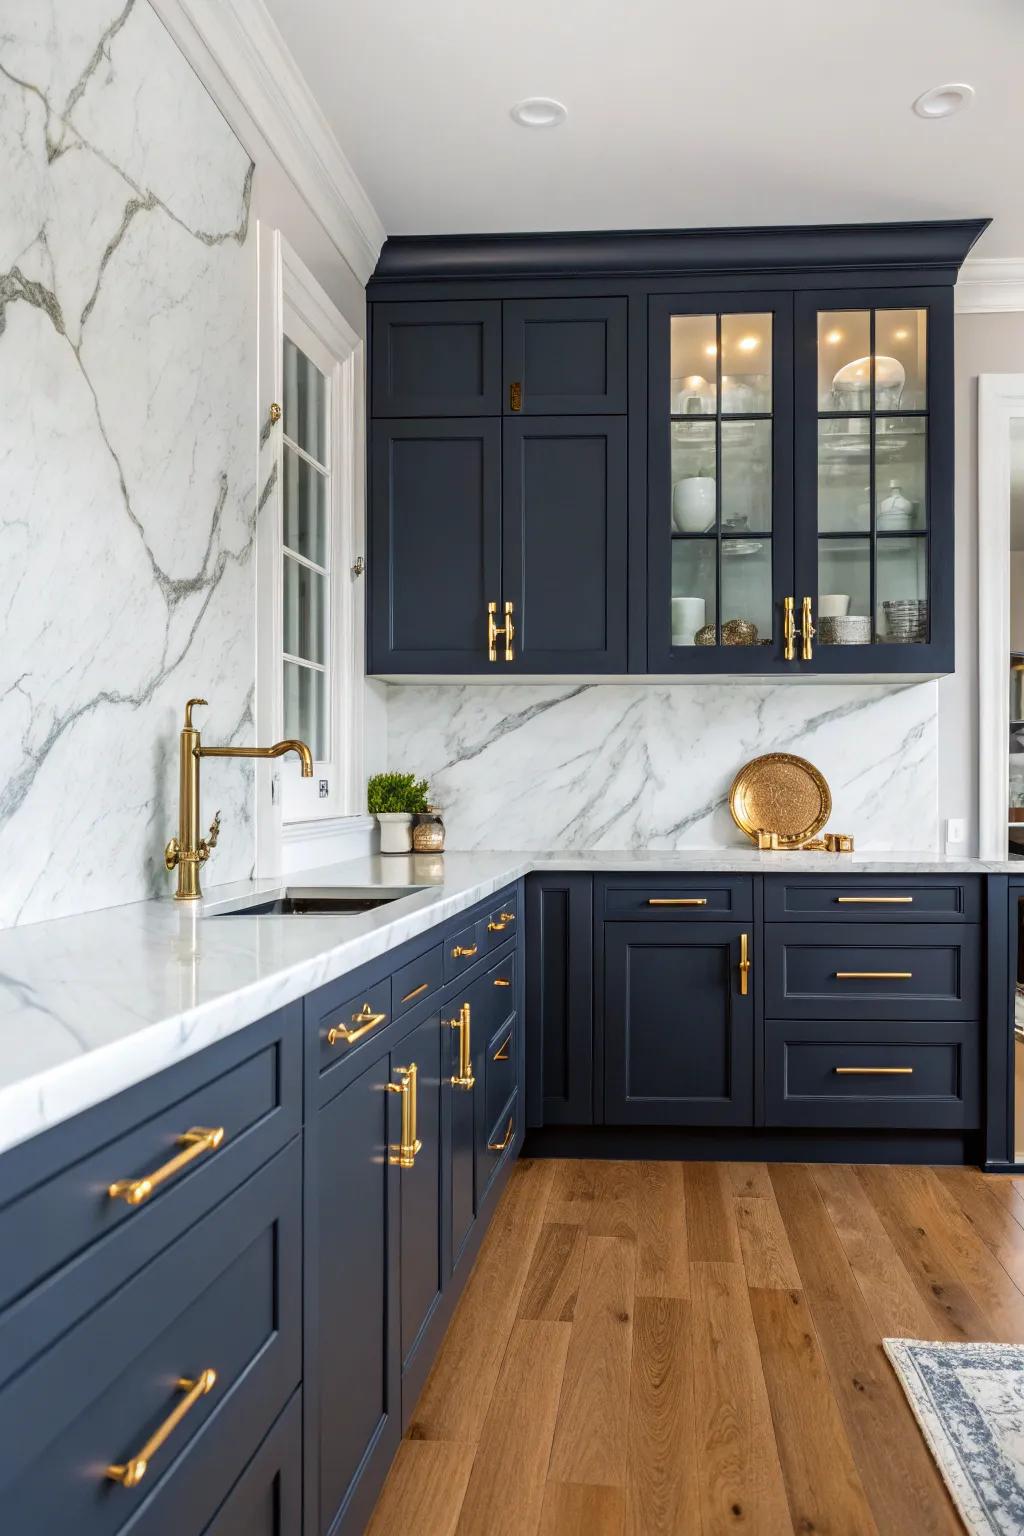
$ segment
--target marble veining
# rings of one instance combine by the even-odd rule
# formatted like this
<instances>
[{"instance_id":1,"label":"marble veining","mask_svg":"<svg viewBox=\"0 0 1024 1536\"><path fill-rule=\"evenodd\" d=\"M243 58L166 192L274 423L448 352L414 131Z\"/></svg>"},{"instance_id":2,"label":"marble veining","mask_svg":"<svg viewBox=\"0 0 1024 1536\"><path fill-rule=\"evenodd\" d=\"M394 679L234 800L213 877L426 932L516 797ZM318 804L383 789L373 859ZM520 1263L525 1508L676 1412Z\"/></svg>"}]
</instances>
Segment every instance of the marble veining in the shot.
<instances>
[{"instance_id":1,"label":"marble veining","mask_svg":"<svg viewBox=\"0 0 1024 1536\"><path fill-rule=\"evenodd\" d=\"M255 247L250 216L252 163L146 0L0 1L0 150L4 163L3 218L0 222L0 369L7 385L0 434L0 557L5 571L0 700L0 926L136 900L166 888L161 850L176 820L176 737L185 697L200 693L211 700L203 725L210 741L239 740L252 732L254 673L252 553L257 500L252 388L255 366ZM206 770L206 805L224 812L218 863L222 876L241 876L253 865L252 776L250 765L221 763Z\"/></svg>"},{"instance_id":2,"label":"marble veining","mask_svg":"<svg viewBox=\"0 0 1024 1536\"><path fill-rule=\"evenodd\" d=\"M859 849L933 851L938 845L937 684L731 684L719 686L685 684L513 685L392 685L388 691L389 764L428 777L435 802L443 808L451 848L663 850L724 846L736 837L728 810L728 788L742 763L764 752L789 751L808 757L827 776L833 794L832 828L853 833Z\"/></svg>"}]
</instances>

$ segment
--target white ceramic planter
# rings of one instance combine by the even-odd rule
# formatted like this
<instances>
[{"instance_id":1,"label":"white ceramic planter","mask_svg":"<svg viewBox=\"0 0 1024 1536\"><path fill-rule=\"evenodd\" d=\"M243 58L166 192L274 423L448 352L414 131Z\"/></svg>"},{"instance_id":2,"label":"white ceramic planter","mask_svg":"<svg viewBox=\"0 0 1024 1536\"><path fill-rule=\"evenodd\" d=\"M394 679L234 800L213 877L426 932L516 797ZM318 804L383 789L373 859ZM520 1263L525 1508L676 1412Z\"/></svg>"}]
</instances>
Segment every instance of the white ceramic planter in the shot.
<instances>
[{"instance_id":1,"label":"white ceramic planter","mask_svg":"<svg viewBox=\"0 0 1024 1536\"><path fill-rule=\"evenodd\" d=\"M380 828L380 853L409 853L412 849L412 815L408 813L378 813L377 818Z\"/></svg>"}]
</instances>

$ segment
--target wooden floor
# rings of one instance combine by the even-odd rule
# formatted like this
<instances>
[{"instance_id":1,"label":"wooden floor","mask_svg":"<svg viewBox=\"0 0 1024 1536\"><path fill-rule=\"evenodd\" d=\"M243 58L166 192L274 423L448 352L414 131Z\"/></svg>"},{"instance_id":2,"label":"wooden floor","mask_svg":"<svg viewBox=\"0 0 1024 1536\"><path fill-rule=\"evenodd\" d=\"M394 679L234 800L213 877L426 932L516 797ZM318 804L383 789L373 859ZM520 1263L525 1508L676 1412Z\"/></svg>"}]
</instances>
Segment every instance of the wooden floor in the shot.
<instances>
[{"instance_id":1,"label":"wooden floor","mask_svg":"<svg viewBox=\"0 0 1024 1536\"><path fill-rule=\"evenodd\" d=\"M526 1160L515 1169L373 1517L371 1536L713 1536L726 1531L762 1536L903 1536L963 1530L879 1343L884 1336L1024 1342L1024 1180L964 1169L738 1164L618 1163Z\"/></svg>"}]
</instances>

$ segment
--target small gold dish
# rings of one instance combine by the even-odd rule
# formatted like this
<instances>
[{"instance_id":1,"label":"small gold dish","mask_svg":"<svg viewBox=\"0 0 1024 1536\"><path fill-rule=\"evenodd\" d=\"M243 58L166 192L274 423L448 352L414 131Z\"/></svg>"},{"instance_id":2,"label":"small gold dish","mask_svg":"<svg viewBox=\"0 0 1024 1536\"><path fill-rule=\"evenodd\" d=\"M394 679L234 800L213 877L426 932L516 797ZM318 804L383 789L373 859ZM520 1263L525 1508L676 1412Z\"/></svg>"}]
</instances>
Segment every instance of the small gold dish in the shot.
<instances>
[{"instance_id":1,"label":"small gold dish","mask_svg":"<svg viewBox=\"0 0 1024 1536\"><path fill-rule=\"evenodd\" d=\"M817 836L828 820L832 806L828 784L819 771L806 759L787 753L770 753L752 760L741 769L732 783L729 799L730 812L737 826L760 847L798 848ZM774 834L778 841L762 842L765 834Z\"/></svg>"}]
</instances>

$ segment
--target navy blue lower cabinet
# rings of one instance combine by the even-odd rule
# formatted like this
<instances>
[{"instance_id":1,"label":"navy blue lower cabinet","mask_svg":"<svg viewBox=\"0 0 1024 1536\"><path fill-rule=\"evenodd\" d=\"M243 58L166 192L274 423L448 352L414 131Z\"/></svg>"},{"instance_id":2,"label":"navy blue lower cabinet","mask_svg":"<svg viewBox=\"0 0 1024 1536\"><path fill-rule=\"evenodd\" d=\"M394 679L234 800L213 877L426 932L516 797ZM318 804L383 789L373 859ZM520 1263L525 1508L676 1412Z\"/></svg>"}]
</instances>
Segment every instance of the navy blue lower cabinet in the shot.
<instances>
[{"instance_id":1,"label":"navy blue lower cabinet","mask_svg":"<svg viewBox=\"0 0 1024 1536\"><path fill-rule=\"evenodd\" d=\"M593 1121L593 1041L594 1019L593 976L593 878L588 875L542 874L530 876L526 888L526 1008L527 1054L526 1068L527 1120L528 1125L586 1125Z\"/></svg>"},{"instance_id":2,"label":"navy blue lower cabinet","mask_svg":"<svg viewBox=\"0 0 1024 1536\"><path fill-rule=\"evenodd\" d=\"M301 1536L301 1502L302 1426L301 1393L297 1391L202 1536Z\"/></svg>"},{"instance_id":3,"label":"navy blue lower cabinet","mask_svg":"<svg viewBox=\"0 0 1024 1536\"><path fill-rule=\"evenodd\" d=\"M400 1291L403 1412L410 1411L431 1363L433 1336L429 1325L440 1304L444 1282L442 1160L442 1063L447 1054L447 1041L442 1039L442 1017L435 1011L394 1050L392 1078L400 1087L404 1124L415 1136L409 1147L400 1149ZM415 1104L405 1101L414 1094Z\"/></svg>"},{"instance_id":4,"label":"navy blue lower cabinet","mask_svg":"<svg viewBox=\"0 0 1024 1536\"><path fill-rule=\"evenodd\" d=\"M744 955L753 956L752 928L716 923L611 922L604 924L604 1117L607 1124L682 1125L750 1125L753 1118L753 987L749 971L740 969Z\"/></svg>"}]
</instances>

